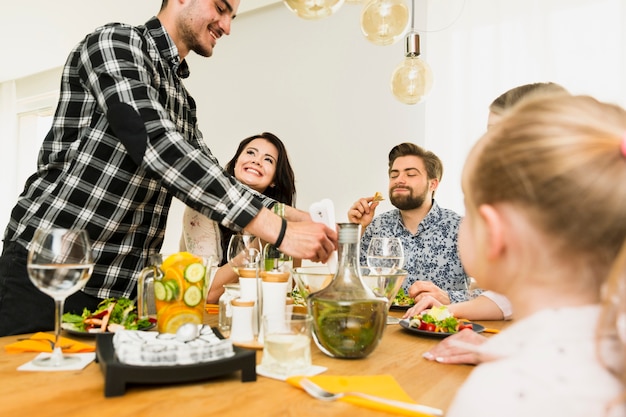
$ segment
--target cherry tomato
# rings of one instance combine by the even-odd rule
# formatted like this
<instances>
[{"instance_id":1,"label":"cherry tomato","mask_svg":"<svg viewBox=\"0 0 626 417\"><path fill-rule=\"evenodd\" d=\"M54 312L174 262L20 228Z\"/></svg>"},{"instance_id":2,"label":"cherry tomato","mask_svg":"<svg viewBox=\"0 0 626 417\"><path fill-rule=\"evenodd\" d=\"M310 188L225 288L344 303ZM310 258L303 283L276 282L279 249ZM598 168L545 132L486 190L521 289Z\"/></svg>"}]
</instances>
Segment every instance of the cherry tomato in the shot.
<instances>
[{"instance_id":1,"label":"cherry tomato","mask_svg":"<svg viewBox=\"0 0 626 417\"><path fill-rule=\"evenodd\" d=\"M436 330L436 325L433 323L427 323L422 321L419 328L422 330L433 332L437 331Z\"/></svg>"},{"instance_id":2,"label":"cherry tomato","mask_svg":"<svg viewBox=\"0 0 626 417\"><path fill-rule=\"evenodd\" d=\"M473 330L473 327L471 323L465 323L461 322L459 325L459 327L458 331L460 331L464 329L468 329Z\"/></svg>"}]
</instances>

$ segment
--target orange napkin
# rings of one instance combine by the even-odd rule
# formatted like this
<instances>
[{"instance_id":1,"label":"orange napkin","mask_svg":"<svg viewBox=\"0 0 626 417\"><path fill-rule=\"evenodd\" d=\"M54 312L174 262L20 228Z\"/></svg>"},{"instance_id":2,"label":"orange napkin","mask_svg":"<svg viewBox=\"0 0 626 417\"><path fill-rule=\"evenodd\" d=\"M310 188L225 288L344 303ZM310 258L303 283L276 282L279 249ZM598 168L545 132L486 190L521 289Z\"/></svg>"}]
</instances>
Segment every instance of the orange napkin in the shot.
<instances>
[{"instance_id":1,"label":"orange napkin","mask_svg":"<svg viewBox=\"0 0 626 417\"><path fill-rule=\"evenodd\" d=\"M306 377L300 376L295 376L287 378L288 383L298 388L302 389L299 383L300 379L306 378L317 384L323 388L333 393L355 391L394 400L417 404L403 389L398 383L393 376L389 375L361 376L346 376L318 375ZM355 405L387 412L398 415L424 417L431 416L428 414L406 410L366 399L350 396L338 399Z\"/></svg>"},{"instance_id":2,"label":"orange napkin","mask_svg":"<svg viewBox=\"0 0 626 417\"><path fill-rule=\"evenodd\" d=\"M205 309L208 314L218 314L219 310L219 306L216 304L206 304L205 307Z\"/></svg>"},{"instance_id":3,"label":"orange napkin","mask_svg":"<svg viewBox=\"0 0 626 417\"><path fill-rule=\"evenodd\" d=\"M52 345L48 342L50 341L54 342L55 337L54 335L42 332L38 332L27 339L15 342L5 346L5 350L9 353L34 352L52 352ZM61 336L60 340L60 344L63 348L63 352L68 353L76 353L95 352L95 346L76 341Z\"/></svg>"}]
</instances>

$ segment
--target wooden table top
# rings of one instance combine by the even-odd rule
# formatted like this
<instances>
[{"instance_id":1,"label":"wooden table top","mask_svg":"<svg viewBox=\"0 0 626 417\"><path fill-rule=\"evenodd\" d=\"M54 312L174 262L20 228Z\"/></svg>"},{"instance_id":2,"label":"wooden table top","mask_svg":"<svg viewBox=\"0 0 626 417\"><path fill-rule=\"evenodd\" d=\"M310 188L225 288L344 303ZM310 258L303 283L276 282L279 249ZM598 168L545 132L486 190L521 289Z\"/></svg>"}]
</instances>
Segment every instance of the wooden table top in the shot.
<instances>
[{"instance_id":1,"label":"wooden table top","mask_svg":"<svg viewBox=\"0 0 626 417\"><path fill-rule=\"evenodd\" d=\"M8 354L3 347L23 336L0 337L0 416L90 416L129 417L170 415L193 416L238 416L248 414L255 417L270 416L336 416L383 417L391 414L359 407L343 402L321 402L285 382L258 376L256 382L241 382L240 372L200 382L172 385L130 385L122 397L104 397L104 378L98 363L91 363L81 371L47 372L35 372L17 371L17 367L35 357L35 353ZM313 343L312 350L312 364L328 367L324 375L372 375L391 374L416 402L446 410L457 390L474 367L466 365L445 365L425 360L421 355L440 340L409 333L398 325L388 325L380 344L371 355L363 359L336 359L326 356ZM483 322L486 326L499 329L506 326L508 322ZM207 323L215 326L217 316L209 316ZM259 350L256 362L262 357Z\"/></svg>"}]
</instances>

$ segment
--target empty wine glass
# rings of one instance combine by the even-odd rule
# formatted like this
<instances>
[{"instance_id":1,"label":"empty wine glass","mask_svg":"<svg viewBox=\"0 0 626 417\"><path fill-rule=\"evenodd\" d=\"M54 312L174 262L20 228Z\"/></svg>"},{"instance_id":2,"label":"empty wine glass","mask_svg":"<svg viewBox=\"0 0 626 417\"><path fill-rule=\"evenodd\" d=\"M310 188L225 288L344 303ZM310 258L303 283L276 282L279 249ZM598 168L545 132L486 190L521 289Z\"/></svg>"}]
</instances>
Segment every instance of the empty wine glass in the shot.
<instances>
[{"instance_id":1,"label":"empty wine glass","mask_svg":"<svg viewBox=\"0 0 626 417\"><path fill-rule=\"evenodd\" d=\"M61 323L65 299L83 287L90 277L94 267L90 243L86 231L55 228L44 230L37 230L34 234L27 260L27 269L30 280L37 288L54 299L55 305L55 341L52 355L34 360L34 365L50 367L60 367L80 360L76 357L63 355L60 342Z\"/></svg>"},{"instance_id":2,"label":"empty wine glass","mask_svg":"<svg viewBox=\"0 0 626 417\"><path fill-rule=\"evenodd\" d=\"M253 332L255 339L258 337L261 324L262 299L261 284L261 280L259 277L259 265L261 257L261 243L259 239L253 235L245 233L238 233L231 236L227 251L227 259L229 264L239 277L240 289L240 300L254 301L253 315L254 319L253 328Z\"/></svg>"},{"instance_id":3,"label":"empty wine glass","mask_svg":"<svg viewBox=\"0 0 626 417\"><path fill-rule=\"evenodd\" d=\"M391 237L376 237L372 238L368 247L366 258L368 267L373 268L398 269L402 268L404 264L404 252L402 243L399 238Z\"/></svg>"},{"instance_id":4,"label":"empty wine glass","mask_svg":"<svg viewBox=\"0 0 626 417\"><path fill-rule=\"evenodd\" d=\"M231 236L227 251L227 259L229 264L238 276L246 275L247 270L254 270L255 275L259 264L261 252L260 240L253 235L246 233L238 233Z\"/></svg>"}]
</instances>

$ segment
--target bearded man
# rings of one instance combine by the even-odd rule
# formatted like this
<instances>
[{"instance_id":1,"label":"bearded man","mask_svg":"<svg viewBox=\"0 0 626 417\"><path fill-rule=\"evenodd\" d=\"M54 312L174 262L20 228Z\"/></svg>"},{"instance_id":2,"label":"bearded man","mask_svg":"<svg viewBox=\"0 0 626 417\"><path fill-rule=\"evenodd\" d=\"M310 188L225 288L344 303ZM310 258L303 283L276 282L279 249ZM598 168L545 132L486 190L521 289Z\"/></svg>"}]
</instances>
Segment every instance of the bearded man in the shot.
<instances>
[{"instance_id":1,"label":"bearded man","mask_svg":"<svg viewBox=\"0 0 626 417\"><path fill-rule=\"evenodd\" d=\"M434 200L434 194L441 180L443 169L442 163L438 156L412 143L401 143L390 150L389 157L389 197L394 209L375 217L375 210L379 203L372 197L361 198L349 209L348 216L349 222L361 224L363 233L361 240L361 264L365 266L367 250L373 237L396 237L400 239L404 247L405 260L403 268L407 270L408 275L403 284L404 291L417 302L425 296L432 296L444 305L467 300L480 293L480 289L470 291L470 278L465 272L460 260L457 248L458 232L461 216L454 211L440 207Z\"/></svg>"}]
</instances>

